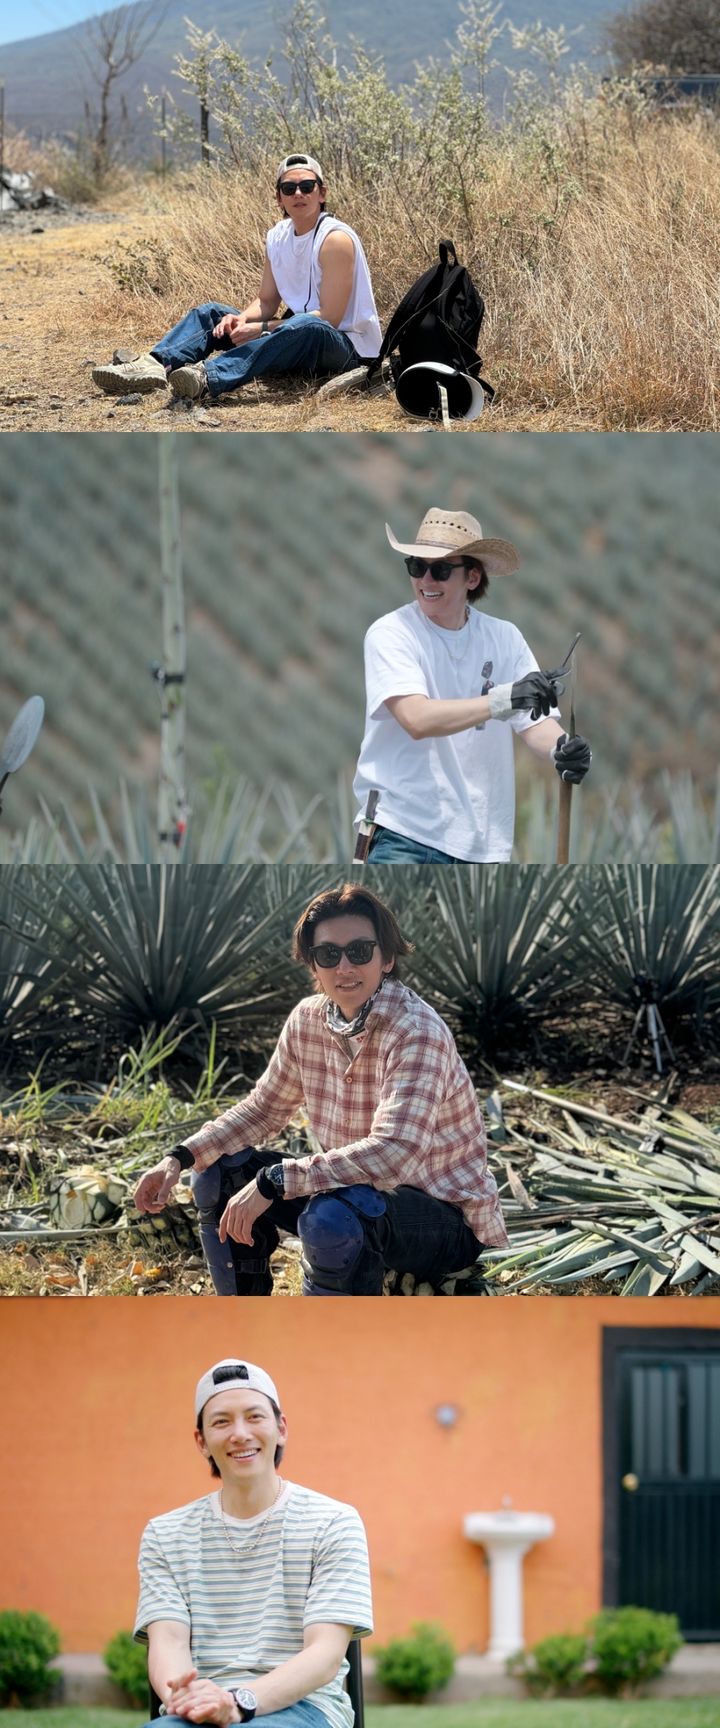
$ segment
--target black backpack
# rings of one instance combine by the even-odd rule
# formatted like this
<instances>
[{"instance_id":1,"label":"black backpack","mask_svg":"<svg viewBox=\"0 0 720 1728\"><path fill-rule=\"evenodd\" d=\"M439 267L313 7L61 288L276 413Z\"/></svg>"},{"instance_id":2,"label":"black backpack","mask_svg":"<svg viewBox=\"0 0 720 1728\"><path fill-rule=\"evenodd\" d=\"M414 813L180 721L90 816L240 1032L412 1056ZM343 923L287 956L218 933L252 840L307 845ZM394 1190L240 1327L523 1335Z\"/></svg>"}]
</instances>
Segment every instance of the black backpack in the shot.
<instances>
[{"instance_id":1,"label":"black backpack","mask_svg":"<svg viewBox=\"0 0 720 1728\"><path fill-rule=\"evenodd\" d=\"M439 262L417 279L406 293L391 318L377 359L371 363L368 374L370 380L389 356L394 383L408 367L420 362L442 363L476 378L491 399L495 390L479 375L482 361L477 351L477 344L486 306L466 268L458 262L453 241L445 240L439 242Z\"/></svg>"}]
</instances>

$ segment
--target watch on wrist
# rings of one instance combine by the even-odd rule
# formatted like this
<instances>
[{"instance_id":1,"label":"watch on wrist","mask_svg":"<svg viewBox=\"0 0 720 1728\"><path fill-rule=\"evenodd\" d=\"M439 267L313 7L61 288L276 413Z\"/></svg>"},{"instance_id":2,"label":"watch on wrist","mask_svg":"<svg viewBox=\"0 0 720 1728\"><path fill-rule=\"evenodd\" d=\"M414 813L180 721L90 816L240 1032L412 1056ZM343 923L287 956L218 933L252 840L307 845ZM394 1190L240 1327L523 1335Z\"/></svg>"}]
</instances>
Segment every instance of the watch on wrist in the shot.
<instances>
[{"instance_id":1,"label":"watch on wrist","mask_svg":"<svg viewBox=\"0 0 720 1728\"><path fill-rule=\"evenodd\" d=\"M281 1162L272 1166L261 1169L257 1174L255 1179L258 1191L265 1199L274 1200L283 1198L285 1193L283 1164Z\"/></svg>"},{"instance_id":2,"label":"watch on wrist","mask_svg":"<svg viewBox=\"0 0 720 1728\"><path fill-rule=\"evenodd\" d=\"M193 1153L183 1144L179 1144L172 1148L171 1152L166 1155L175 1158L180 1165L181 1169L189 1169L194 1168L195 1162Z\"/></svg>"},{"instance_id":3,"label":"watch on wrist","mask_svg":"<svg viewBox=\"0 0 720 1728\"><path fill-rule=\"evenodd\" d=\"M264 318L261 321L261 335L269 335L270 333L269 320Z\"/></svg>"},{"instance_id":4,"label":"watch on wrist","mask_svg":"<svg viewBox=\"0 0 720 1728\"><path fill-rule=\"evenodd\" d=\"M229 1688L229 1694L239 1712L242 1722L249 1722L255 1717L257 1710L257 1697L249 1688Z\"/></svg>"}]
</instances>

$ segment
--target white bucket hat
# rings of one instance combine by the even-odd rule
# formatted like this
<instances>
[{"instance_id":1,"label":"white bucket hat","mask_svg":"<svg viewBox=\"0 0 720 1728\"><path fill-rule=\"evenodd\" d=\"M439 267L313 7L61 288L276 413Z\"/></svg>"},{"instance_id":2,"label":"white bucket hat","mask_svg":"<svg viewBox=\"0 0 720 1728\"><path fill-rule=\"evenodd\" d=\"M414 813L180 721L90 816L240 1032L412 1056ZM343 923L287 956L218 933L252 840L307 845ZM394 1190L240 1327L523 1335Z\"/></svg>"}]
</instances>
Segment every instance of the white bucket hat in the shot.
<instances>
[{"instance_id":1,"label":"white bucket hat","mask_svg":"<svg viewBox=\"0 0 720 1728\"><path fill-rule=\"evenodd\" d=\"M448 414L451 419L474 421L482 414L485 403L485 393L481 384L468 374L441 362L416 362L404 369L396 381L395 392L397 401L406 413L412 417L426 419L438 413L440 406L439 385L443 384L447 393Z\"/></svg>"},{"instance_id":2,"label":"white bucket hat","mask_svg":"<svg viewBox=\"0 0 720 1728\"><path fill-rule=\"evenodd\" d=\"M385 524L387 537L393 549L406 556L416 556L439 560L451 554L471 555L477 554L489 575L513 574L518 568L520 561L516 547L508 541L498 538L484 539L480 522L468 513L431 507L425 515L418 530L415 542L405 544L398 541L389 524Z\"/></svg>"},{"instance_id":3,"label":"white bucket hat","mask_svg":"<svg viewBox=\"0 0 720 1728\"><path fill-rule=\"evenodd\" d=\"M274 1383L270 1377L261 1367L234 1357L217 1363L201 1377L196 1387L195 1400L195 1419L197 1424L204 1406L209 1399L226 1390L254 1390L263 1394L280 1407L280 1400Z\"/></svg>"}]
</instances>

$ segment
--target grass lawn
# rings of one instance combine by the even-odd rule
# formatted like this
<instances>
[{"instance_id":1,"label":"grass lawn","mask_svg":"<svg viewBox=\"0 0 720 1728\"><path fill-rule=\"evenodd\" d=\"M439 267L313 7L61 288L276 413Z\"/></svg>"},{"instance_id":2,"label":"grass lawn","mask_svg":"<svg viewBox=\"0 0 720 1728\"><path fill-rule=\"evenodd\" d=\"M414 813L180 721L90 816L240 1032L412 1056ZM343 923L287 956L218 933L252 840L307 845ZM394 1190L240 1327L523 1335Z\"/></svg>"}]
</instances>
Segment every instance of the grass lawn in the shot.
<instances>
[{"instance_id":1,"label":"grass lawn","mask_svg":"<svg viewBox=\"0 0 720 1728\"><path fill-rule=\"evenodd\" d=\"M369 1706L366 1710L367 1728L720 1728L720 1698L661 1700L646 1699L629 1702L593 1699L585 1701L491 1701L455 1705L395 1706ZM65 1707L34 1710L0 1710L1 1728L140 1728L140 1712L109 1709L81 1709Z\"/></svg>"}]
</instances>

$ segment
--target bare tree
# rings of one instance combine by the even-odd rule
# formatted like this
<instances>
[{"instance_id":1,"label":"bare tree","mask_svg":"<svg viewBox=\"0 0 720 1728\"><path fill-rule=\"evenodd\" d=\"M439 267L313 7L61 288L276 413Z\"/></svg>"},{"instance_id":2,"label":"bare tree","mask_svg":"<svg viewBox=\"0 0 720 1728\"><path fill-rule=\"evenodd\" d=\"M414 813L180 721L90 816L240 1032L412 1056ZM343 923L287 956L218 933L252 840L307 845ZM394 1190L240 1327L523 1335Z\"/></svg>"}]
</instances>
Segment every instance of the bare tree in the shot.
<instances>
[{"instance_id":1,"label":"bare tree","mask_svg":"<svg viewBox=\"0 0 720 1728\"><path fill-rule=\"evenodd\" d=\"M97 91L95 108L86 102L86 115L92 130L92 162L94 179L100 184L107 173L112 151L113 101L117 82L139 61L156 34L165 16L166 7L155 0L146 0L146 3L124 4L96 16L88 22L86 38L80 49L91 73ZM127 105L123 96L121 100L121 116L127 121Z\"/></svg>"},{"instance_id":2,"label":"bare tree","mask_svg":"<svg viewBox=\"0 0 720 1728\"><path fill-rule=\"evenodd\" d=\"M616 13L606 22L604 32L607 43L620 71L629 72L639 66L650 66L673 74L720 73L720 5L717 0L637 0L633 8Z\"/></svg>"}]
</instances>

